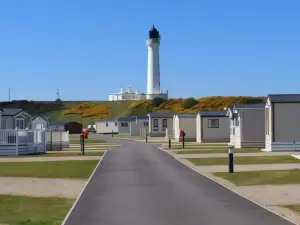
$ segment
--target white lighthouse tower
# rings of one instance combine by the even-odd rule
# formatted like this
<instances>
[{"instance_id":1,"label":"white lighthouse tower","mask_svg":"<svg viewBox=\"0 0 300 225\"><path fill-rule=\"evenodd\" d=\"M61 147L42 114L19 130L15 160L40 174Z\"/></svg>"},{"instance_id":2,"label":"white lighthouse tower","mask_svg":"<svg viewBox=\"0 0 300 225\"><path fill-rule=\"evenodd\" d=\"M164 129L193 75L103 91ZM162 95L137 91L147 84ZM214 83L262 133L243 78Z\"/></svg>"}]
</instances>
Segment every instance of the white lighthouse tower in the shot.
<instances>
[{"instance_id":1,"label":"white lighthouse tower","mask_svg":"<svg viewBox=\"0 0 300 225\"><path fill-rule=\"evenodd\" d=\"M147 82L147 99L152 99L156 97L168 98L168 93L163 94L160 85L160 74L159 55L160 39L160 35L157 29L153 26L149 32L149 39L147 40L148 54L148 61Z\"/></svg>"}]
</instances>

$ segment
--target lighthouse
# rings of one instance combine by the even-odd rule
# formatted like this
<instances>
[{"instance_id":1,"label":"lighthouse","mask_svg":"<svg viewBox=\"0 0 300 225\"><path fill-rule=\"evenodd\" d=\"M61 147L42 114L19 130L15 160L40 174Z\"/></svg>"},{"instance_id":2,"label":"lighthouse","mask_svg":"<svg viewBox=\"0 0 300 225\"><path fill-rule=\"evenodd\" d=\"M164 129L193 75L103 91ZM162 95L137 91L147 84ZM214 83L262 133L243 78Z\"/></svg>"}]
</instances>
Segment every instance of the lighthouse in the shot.
<instances>
[{"instance_id":1,"label":"lighthouse","mask_svg":"<svg viewBox=\"0 0 300 225\"><path fill-rule=\"evenodd\" d=\"M147 40L148 55L147 82L147 90L146 94L138 89L137 88L135 92L129 87L127 92L121 88L121 91L117 93L109 93L109 101L137 100L152 99L158 97L166 99L168 98L168 90L164 94L161 88L160 77L160 61L159 57L160 37L159 31L153 26L149 31L149 37Z\"/></svg>"},{"instance_id":2,"label":"lighthouse","mask_svg":"<svg viewBox=\"0 0 300 225\"><path fill-rule=\"evenodd\" d=\"M152 99L156 97L168 98L167 97L167 93L163 95L160 85L160 69L159 58L160 36L159 31L153 26L149 32L149 37L147 41L148 53L148 60L147 81L147 99Z\"/></svg>"}]
</instances>

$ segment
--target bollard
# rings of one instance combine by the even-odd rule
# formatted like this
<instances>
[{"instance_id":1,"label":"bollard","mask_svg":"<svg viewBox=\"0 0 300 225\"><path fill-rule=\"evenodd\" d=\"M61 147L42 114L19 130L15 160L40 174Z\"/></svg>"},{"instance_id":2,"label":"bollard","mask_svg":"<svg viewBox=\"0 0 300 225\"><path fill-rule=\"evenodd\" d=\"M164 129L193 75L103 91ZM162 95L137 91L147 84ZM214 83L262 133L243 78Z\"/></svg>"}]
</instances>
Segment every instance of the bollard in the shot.
<instances>
[{"instance_id":1,"label":"bollard","mask_svg":"<svg viewBox=\"0 0 300 225\"><path fill-rule=\"evenodd\" d=\"M171 148L171 139L169 139L169 148Z\"/></svg>"},{"instance_id":2,"label":"bollard","mask_svg":"<svg viewBox=\"0 0 300 225\"><path fill-rule=\"evenodd\" d=\"M80 138L81 152L83 156L85 152L83 151L85 151L84 147L85 149L84 144L84 134L82 134L81 133Z\"/></svg>"},{"instance_id":3,"label":"bollard","mask_svg":"<svg viewBox=\"0 0 300 225\"><path fill-rule=\"evenodd\" d=\"M182 141L182 147L185 148L185 132L183 130Z\"/></svg>"},{"instance_id":4,"label":"bollard","mask_svg":"<svg viewBox=\"0 0 300 225\"><path fill-rule=\"evenodd\" d=\"M112 138L113 136L113 129L112 131Z\"/></svg>"},{"instance_id":5,"label":"bollard","mask_svg":"<svg viewBox=\"0 0 300 225\"><path fill-rule=\"evenodd\" d=\"M145 136L146 140L144 141L148 142L148 135L146 134Z\"/></svg>"},{"instance_id":6,"label":"bollard","mask_svg":"<svg viewBox=\"0 0 300 225\"><path fill-rule=\"evenodd\" d=\"M233 153L232 149L234 148L230 147L229 146L228 155L228 159L229 173L233 173L234 171L234 160Z\"/></svg>"}]
</instances>

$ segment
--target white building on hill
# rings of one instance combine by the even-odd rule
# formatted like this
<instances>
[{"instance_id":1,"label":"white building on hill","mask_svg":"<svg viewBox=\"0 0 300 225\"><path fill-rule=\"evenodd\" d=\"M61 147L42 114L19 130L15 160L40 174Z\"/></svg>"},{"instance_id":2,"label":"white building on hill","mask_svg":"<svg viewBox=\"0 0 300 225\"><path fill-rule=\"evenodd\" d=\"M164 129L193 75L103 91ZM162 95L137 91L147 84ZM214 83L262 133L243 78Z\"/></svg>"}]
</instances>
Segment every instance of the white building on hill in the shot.
<instances>
[{"instance_id":1,"label":"white building on hill","mask_svg":"<svg viewBox=\"0 0 300 225\"><path fill-rule=\"evenodd\" d=\"M131 87L129 87L127 91L124 91L122 87L119 93L110 93L109 96L109 101L113 101L130 100L141 100L146 99L146 95L144 93L140 93L140 92L137 88L135 92L132 91Z\"/></svg>"},{"instance_id":2,"label":"white building on hill","mask_svg":"<svg viewBox=\"0 0 300 225\"><path fill-rule=\"evenodd\" d=\"M133 92L130 86L127 92L124 92L122 87L120 93L109 93L109 101L133 100L152 99L156 97L168 98L168 90L164 94L160 85L160 72L159 55L160 39L160 35L158 30L153 26L149 32L149 37L147 41L148 53L148 59L147 82L147 94L141 93L137 88L135 92Z\"/></svg>"}]
</instances>

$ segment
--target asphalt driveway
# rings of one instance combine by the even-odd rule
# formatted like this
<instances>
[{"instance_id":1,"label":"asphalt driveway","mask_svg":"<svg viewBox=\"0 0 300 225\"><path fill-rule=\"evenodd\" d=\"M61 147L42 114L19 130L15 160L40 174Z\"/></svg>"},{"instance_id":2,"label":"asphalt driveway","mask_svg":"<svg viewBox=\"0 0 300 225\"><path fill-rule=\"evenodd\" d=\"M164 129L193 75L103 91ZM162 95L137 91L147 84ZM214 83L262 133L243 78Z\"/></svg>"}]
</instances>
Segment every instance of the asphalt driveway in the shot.
<instances>
[{"instance_id":1,"label":"asphalt driveway","mask_svg":"<svg viewBox=\"0 0 300 225\"><path fill-rule=\"evenodd\" d=\"M65 224L70 225L203 225L273 225L291 225L291 223L224 188L211 180L191 170L166 153L157 149L155 145L122 141L122 146L118 149L108 151L94 175Z\"/></svg>"}]
</instances>

